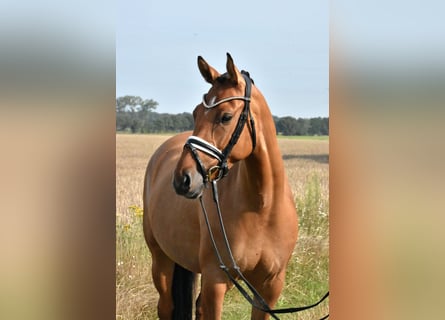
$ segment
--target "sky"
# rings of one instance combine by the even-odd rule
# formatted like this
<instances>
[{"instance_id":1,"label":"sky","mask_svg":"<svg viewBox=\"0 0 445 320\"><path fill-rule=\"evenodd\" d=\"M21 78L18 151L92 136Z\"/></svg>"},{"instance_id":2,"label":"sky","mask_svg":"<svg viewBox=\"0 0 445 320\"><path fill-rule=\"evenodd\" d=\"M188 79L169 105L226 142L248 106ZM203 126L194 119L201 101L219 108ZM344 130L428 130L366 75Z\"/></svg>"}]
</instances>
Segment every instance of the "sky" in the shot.
<instances>
[{"instance_id":1,"label":"sky","mask_svg":"<svg viewBox=\"0 0 445 320\"><path fill-rule=\"evenodd\" d=\"M201 56L221 73L225 72L226 52L231 54L239 70L247 70L266 99L273 114L277 116L292 116L296 118L325 117L329 115L328 99L329 95L328 69L329 63L329 10L328 1L264 1L252 2L227 0L223 2L198 0L182 1L118 0L116 19L116 96L133 95L159 102L156 112L171 113L192 112L210 86L202 78L197 67L197 56Z\"/></svg>"}]
</instances>

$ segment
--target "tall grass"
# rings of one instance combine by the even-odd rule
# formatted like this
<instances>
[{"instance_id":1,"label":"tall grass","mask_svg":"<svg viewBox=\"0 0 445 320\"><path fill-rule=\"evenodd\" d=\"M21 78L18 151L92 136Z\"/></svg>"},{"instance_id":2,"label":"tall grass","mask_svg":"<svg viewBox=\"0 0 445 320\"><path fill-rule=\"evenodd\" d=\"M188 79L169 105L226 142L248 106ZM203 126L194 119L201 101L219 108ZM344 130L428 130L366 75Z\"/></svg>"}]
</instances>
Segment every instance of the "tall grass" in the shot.
<instances>
[{"instance_id":1,"label":"tall grass","mask_svg":"<svg viewBox=\"0 0 445 320\"><path fill-rule=\"evenodd\" d=\"M281 138L279 142L282 152L287 173L294 196L299 217L299 238L287 270L285 287L279 299L277 307L290 307L310 304L321 298L328 289L329 244L328 242L329 216L328 177L328 141L310 140L301 141ZM117 319L157 319L156 314L157 294L152 283L150 254L144 240L142 229L142 184L146 165L150 155L167 137L150 135L117 135L116 166L117 217L116 232L117 236L116 253L116 289ZM226 296L224 304L223 319L250 319L250 306L236 289L232 289ZM297 314L280 315L280 319L317 319L328 313L328 302L323 302L318 308Z\"/></svg>"},{"instance_id":2,"label":"tall grass","mask_svg":"<svg viewBox=\"0 0 445 320\"><path fill-rule=\"evenodd\" d=\"M134 214L123 219L118 216L116 227L117 242L116 249L116 303L117 307L116 314L116 319L155 319L154 314L155 308L157 301L153 292L153 288L150 276L150 255L145 244L142 229L142 208L135 206L129 209Z\"/></svg>"}]
</instances>

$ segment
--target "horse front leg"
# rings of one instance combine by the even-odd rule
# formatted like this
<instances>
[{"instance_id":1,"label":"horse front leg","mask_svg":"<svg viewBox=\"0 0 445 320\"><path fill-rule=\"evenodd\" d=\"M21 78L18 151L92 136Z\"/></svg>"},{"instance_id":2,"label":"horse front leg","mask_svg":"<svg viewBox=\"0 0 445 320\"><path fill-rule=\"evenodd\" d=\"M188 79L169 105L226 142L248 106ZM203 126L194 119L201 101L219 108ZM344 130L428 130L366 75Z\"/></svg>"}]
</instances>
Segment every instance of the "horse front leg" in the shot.
<instances>
[{"instance_id":1,"label":"horse front leg","mask_svg":"<svg viewBox=\"0 0 445 320\"><path fill-rule=\"evenodd\" d=\"M225 294L228 289L227 280L222 277L225 275L215 275L211 273L207 274L203 272L201 280L202 281L199 305L199 310L197 310L197 314L199 314L199 320L220 320L222 315L222 310L224 298Z\"/></svg>"},{"instance_id":2,"label":"horse front leg","mask_svg":"<svg viewBox=\"0 0 445 320\"><path fill-rule=\"evenodd\" d=\"M285 270L278 275L269 279L262 283L256 282L252 282L252 283L259 293L263 298L270 308L273 309L279 297L284 285L285 274ZM265 320L270 319L270 315L257 309L252 306L251 319L254 320Z\"/></svg>"}]
</instances>

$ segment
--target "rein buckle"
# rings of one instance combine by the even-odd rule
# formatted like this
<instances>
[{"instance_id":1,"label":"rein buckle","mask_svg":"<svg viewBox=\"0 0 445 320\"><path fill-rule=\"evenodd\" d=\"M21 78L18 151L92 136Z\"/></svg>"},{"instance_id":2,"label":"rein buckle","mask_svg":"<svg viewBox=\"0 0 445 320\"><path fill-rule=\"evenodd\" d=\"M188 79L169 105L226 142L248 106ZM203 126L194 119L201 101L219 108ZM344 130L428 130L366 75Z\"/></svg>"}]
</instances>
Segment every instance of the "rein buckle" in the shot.
<instances>
[{"instance_id":1,"label":"rein buckle","mask_svg":"<svg viewBox=\"0 0 445 320\"><path fill-rule=\"evenodd\" d=\"M210 168L207 173L207 181L211 182L215 181L215 182L220 180L223 176L223 171L221 167L219 166L214 166Z\"/></svg>"}]
</instances>

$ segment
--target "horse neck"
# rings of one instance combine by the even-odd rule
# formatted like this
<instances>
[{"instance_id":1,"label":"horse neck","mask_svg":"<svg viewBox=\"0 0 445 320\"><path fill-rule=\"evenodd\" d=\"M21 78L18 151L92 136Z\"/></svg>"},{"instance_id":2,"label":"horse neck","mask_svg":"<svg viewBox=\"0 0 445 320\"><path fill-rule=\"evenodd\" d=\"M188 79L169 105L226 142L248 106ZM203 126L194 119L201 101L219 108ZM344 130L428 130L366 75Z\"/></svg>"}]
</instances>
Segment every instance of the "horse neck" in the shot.
<instances>
[{"instance_id":1,"label":"horse neck","mask_svg":"<svg viewBox=\"0 0 445 320\"><path fill-rule=\"evenodd\" d=\"M285 194L284 189L285 172L280 150L278 144L276 136L276 131L272 116L268 108L264 108L267 112L261 116L262 122L258 123L257 138L257 145L254 151L245 161L245 167L248 187L250 194L255 195L260 197L259 202L262 206L266 206L272 202L281 201L280 197Z\"/></svg>"}]
</instances>

